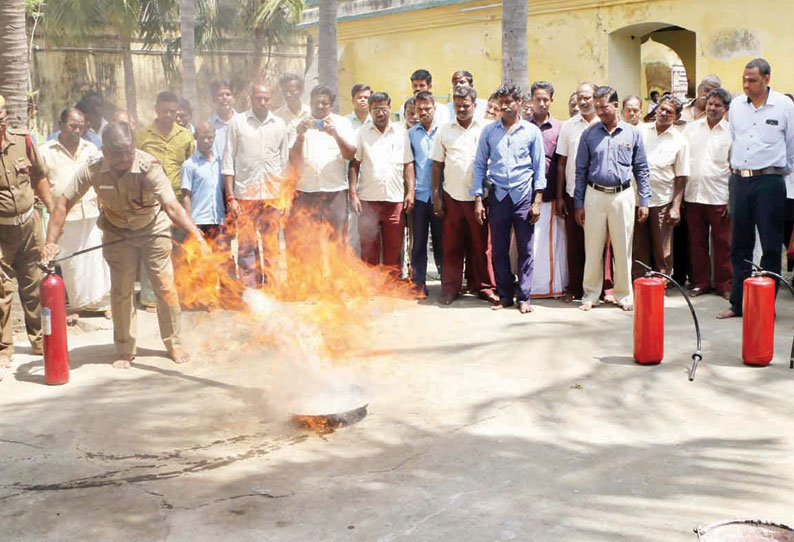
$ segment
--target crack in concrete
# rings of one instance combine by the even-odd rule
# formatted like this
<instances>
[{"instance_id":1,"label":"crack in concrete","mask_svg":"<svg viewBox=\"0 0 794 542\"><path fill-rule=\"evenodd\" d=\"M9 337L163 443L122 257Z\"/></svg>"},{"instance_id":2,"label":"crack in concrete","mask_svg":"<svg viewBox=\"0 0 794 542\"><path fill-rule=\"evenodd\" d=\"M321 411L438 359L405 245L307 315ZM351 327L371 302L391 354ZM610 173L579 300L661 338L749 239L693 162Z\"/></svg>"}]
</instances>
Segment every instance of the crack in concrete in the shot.
<instances>
[{"instance_id":1,"label":"crack in concrete","mask_svg":"<svg viewBox=\"0 0 794 542\"><path fill-rule=\"evenodd\" d=\"M380 473L393 472L401 468L411 461L420 457L428 452L430 448L427 448L408 457L399 462L395 466L383 469L373 470L367 472L370 474L376 474Z\"/></svg>"},{"instance_id":2,"label":"crack in concrete","mask_svg":"<svg viewBox=\"0 0 794 542\"><path fill-rule=\"evenodd\" d=\"M39 446L20 441L8 439L0 439L0 442L5 443L11 444L15 444L41 450L41 449L45 449L43 447Z\"/></svg>"},{"instance_id":3,"label":"crack in concrete","mask_svg":"<svg viewBox=\"0 0 794 542\"><path fill-rule=\"evenodd\" d=\"M182 458L181 453L190 450L202 450L221 444L235 443L255 437L247 435L225 440L219 440L208 444L156 455L155 458L165 461L161 464L133 465L123 469L111 470L96 475L49 484L25 484L17 482L3 487L8 489L21 490L17 495L24 492L41 492L96 488L159 481L174 478L185 475L216 470L238 462L267 455L288 446L296 445L308 439L308 435L301 435L260 446L255 446L243 453L212 459L202 459L191 461L184 461L181 468L173 469L162 472L151 472L144 474L131 474L131 471L143 468L160 469L167 467L169 459ZM84 454L83 459L97 459L101 457L112 461L123 460L119 458L151 459L150 454L138 454L130 456L115 456L104 454ZM5 496L1 500L11 497Z\"/></svg>"}]
</instances>

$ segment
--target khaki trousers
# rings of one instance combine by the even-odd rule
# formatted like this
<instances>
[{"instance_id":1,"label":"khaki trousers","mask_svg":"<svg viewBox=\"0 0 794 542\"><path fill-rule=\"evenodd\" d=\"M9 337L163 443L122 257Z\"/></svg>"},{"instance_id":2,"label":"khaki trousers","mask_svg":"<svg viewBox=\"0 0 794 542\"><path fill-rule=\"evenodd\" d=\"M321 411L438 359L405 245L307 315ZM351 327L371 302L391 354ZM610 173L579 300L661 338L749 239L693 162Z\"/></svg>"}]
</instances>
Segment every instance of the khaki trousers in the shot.
<instances>
[{"instance_id":1,"label":"khaki trousers","mask_svg":"<svg viewBox=\"0 0 794 542\"><path fill-rule=\"evenodd\" d=\"M103 253L110 269L111 285L111 305L114 330L114 343L118 355L136 355L136 311L134 301L134 289L136 270L141 260L157 298L157 314L160 334L165 346L169 351L175 347L180 346L180 309L175 286L171 256L172 242L170 238L157 237L157 238L128 239L124 242L105 247ZM125 238L143 236L149 233L167 235L170 230L161 228L145 228L141 230L123 232L112 228L105 228L103 241L106 243Z\"/></svg>"},{"instance_id":2,"label":"khaki trousers","mask_svg":"<svg viewBox=\"0 0 794 542\"><path fill-rule=\"evenodd\" d=\"M40 284L42 272L36 265L40 260L40 249L43 244L43 233L41 215L36 209L30 218L22 225L0 225L0 353L13 355L13 331L10 317L15 279L17 284L23 310L27 334L32 347L42 347L40 292Z\"/></svg>"},{"instance_id":3,"label":"khaki trousers","mask_svg":"<svg viewBox=\"0 0 794 542\"><path fill-rule=\"evenodd\" d=\"M585 215L584 233L585 247L585 264L583 284L584 295L581 301L598 304L603 285L604 273L604 252L608 233L611 240L614 257L614 297L619 304L625 306L633 306L633 296L631 283L632 243L634 224L634 212L635 198L634 191L630 189L614 194L603 193L587 186L584 205Z\"/></svg>"}]
</instances>

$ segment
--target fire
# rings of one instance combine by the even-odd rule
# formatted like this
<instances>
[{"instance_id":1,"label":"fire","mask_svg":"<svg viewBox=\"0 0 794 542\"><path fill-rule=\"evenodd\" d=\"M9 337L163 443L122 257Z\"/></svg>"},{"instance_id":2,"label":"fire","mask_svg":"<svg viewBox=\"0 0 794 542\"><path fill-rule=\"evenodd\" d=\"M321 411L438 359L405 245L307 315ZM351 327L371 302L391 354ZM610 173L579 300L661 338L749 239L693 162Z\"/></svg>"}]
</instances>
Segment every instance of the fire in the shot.
<instances>
[{"instance_id":1,"label":"fire","mask_svg":"<svg viewBox=\"0 0 794 542\"><path fill-rule=\"evenodd\" d=\"M295 196L295 177L288 177L282 182L279 196L269 204L277 211L277 222L261 240L265 253L278 254L277 264L265 269L266 283L261 289L266 296L291 305L290 317L294 325L292 330L279 329L280 333L312 333L318 330L322 337L321 355L337 360L348 356L352 348L362 344L362 332L371 320L373 298L382 296L407 299L411 297L410 287L385 270L372 267L361 261L350 248L346 240L337 238L328 223L318 221L302 210L296 211L291 207ZM197 240L190 238L180 246L175 259L175 280L181 303L188 308L223 308L246 309L242 299L246 289L242 282L226 275L230 254L228 249L215 245L211 255L202 255ZM286 227L289 216L290 233L286 250L282 250L279 234ZM261 333L254 333L251 341L272 344L272 338ZM250 226L251 217L241 217L231 230ZM251 310L240 313L243 317L250 316Z\"/></svg>"}]
</instances>

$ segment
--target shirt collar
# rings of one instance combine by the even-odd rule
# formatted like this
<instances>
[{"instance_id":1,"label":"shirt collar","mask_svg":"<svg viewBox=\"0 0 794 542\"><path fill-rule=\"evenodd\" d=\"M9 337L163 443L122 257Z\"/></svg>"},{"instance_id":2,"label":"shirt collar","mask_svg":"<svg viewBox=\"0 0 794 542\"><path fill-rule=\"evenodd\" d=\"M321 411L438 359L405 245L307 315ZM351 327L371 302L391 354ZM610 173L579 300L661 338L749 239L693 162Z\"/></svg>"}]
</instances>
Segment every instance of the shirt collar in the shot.
<instances>
[{"instance_id":1,"label":"shirt collar","mask_svg":"<svg viewBox=\"0 0 794 542\"><path fill-rule=\"evenodd\" d=\"M531 116L529 122L533 124L542 129L543 128L548 126L549 127L553 127L553 123L554 119L551 114L549 114L547 120L545 121L541 124L536 124L534 116Z\"/></svg>"},{"instance_id":2,"label":"shirt collar","mask_svg":"<svg viewBox=\"0 0 794 542\"><path fill-rule=\"evenodd\" d=\"M373 131L379 135L386 135L391 132L395 131L395 123L390 120L386 129L383 133L375 126L374 122L363 125L362 128L366 128Z\"/></svg>"},{"instance_id":3,"label":"shirt collar","mask_svg":"<svg viewBox=\"0 0 794 542\"><path fill-rule=\"evenodd\" d=\"M473 117L471 122L467 128L462 127L459 122L457 118L455 116L450 124L455 125L464 130L468 130L474 127L479 126L482 124L481 120L476 117Z\"/></svg>"},{"instance_id":4,"label":"shirt collar","mask_svg":"<svg viewBox=\"0 0 794 542\"><path fill-rule=\"evenodd\" d=\"M624 131L627 125L626 121L619 120L618 124L614 131L610 134L606 127L604 123L599 121L600 128L605 132L610 135L618 133ZM653 129L655 134L655 125L651 124L650 125Z\"/></svg>"},{"instance_id":5,"label":"shirt collar","mask_svg":"<svg viewBox=\"0 0 794 542\"><path fill-rule=\"evenodd\" d=\"M425 129L421 122L419 122L410 129L412 130L421 131L427 134L432 136L438 128L438 126L434 118L430 131Z\"/></svg>"},{"instance_id":6,"label":"shirt collar","mask_svg":"<svg viewBox=\"0 0 794 542\"><path fill-rule=\"evenodd\" d=\"M246 120L253 118L257 123L263 124L274 121L274 113L269 109L266 118L262 121L254 114L252 109L248 109L245 113Z\"/></svg>"},{"instance_id":7,"label":"shirt collar","mask_svg":"<svg viewBox=\"0 0 794 542\"><path fill-rule=\"evenodd\" d=\"M193 159L199 163L204 162L214 162L218 161L219 157L215 154L214 153L211 161L206 158L198 149L196 149L193 155Z\"/></svg>"}]
</instances>

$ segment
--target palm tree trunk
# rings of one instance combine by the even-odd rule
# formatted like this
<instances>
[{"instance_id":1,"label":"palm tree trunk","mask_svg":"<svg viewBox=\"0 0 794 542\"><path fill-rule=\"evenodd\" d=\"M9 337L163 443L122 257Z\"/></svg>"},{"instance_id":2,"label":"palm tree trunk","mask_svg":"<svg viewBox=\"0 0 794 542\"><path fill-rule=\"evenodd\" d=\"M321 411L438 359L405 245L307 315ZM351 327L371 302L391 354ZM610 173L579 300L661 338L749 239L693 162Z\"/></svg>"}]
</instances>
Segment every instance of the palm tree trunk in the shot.
<instances>
[{"instance_id":1,"label":"palm tree trunk","mask_svg":"<svg viewBox=\"0 0 794 542\"><path fill-rule=\"evenodd\" d=\"M182 91L183 97L189 101L194 108L197 108L197 83L195 53L195 40L196 12L195 0L181 0L180 12L181 30L181 49L182 71Z\"/></svg>"},{"instance_id":2,"label":"palm tree trunk","mask_svg":"<svg viewBox=\"0 0 794 542\"><path fill-rule=\"evenodd\" d=\"M125 91L125 98L127 110L137 124L137 99L132 55L131 50L131 41L129 37L123 35L122 40L123 66Z\"/></svg>"},{"instance_id":3,"label":"palm tree trunk","mask_svg":"<svg viewBox=\"0 0 794 542\"><path fill-rule=\"evenodd\" d=\"M27 127L27 98L29 62L27 46L25 11L25 0L1 0L0 5L0 93L5 99L9 117L19 119L18 124Z\"/></svg>"},{"instance_id":4,"label":"palm tree trunk","mask_svg":"<svg viewBox=\"0 0 794 542\"><path fill-rule=\"evenodd\" d=\"M528 56L527 33L528 9L528 0L503 0L502 5L502 84L514 84L526 89L528 85L528 75L527 62Z\"/></svg>"},{"instance_id":5,"label":"palm tree trunk","mask_svg":"<svg viewBox=\"0 0 794 542\"><path fill-rule=\"evenodd\" d=\"M337 34L337 0L320 0L319 6L318 63L318 74L319 84L330 87L338 96L338 57Z\"/></svg>"},{"instance_id":6,"label":"palm tree trunk","mask_svg":"<svg viewBox=\"0 0 794 542\"><path fill-rule=\"evenodd\" d=\"M252 75L256 83L261 83L262 78L260 72L263 50L264 52L265 38L265 32L261 29L254 29L253 48L253 52Z\"/></svg>"}]
</instances>

